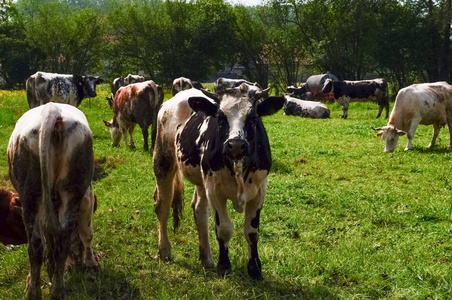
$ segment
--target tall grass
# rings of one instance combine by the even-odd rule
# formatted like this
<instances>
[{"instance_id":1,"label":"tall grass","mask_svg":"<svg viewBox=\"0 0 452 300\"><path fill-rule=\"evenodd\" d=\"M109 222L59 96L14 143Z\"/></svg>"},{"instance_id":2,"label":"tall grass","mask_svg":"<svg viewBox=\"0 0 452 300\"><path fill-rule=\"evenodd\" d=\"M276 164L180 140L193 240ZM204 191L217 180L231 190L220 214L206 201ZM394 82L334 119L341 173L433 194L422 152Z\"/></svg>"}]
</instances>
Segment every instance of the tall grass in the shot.
<instances>
[{"instance_id":1,"label":"tall grass","mask_svg":"<svg viewBox=\"0 0 452 300\"><path fill-rule=\"evenodd\" d=\"M246 270L247 252L243 231L243 216L229 208L235 229L230 245L232 274L225 279L219 279L214 271L203 269L198 260L198 239L190 205L192 184L186 185L184 218L179 231L170 234L174 259L170 264L157 259L157 222L153 206L154 179L151 153L142 151L143 140L139 129L134 135L137 150L129 150L123 142L119 148L112 148L109 132L101 120L111 119L112 112L107 103L108 86L102 85L97 98L82 103L80 109L86 114L95 137L94 149L98 170L94 185L100 206L93 219L95 233L93 243L100 260L100 272L76 271L66 274L69 299L283 299L450 299L452 294L452 250L451 151L447 147L449 140L447 129L442 129L435 149L426 149L432 134L432 127L420 126L413 141L414 149L405 153L406 137L401 138L394 154L383 153L384 144L370 128L384 125L388 120L375 118L378 106L371 103L353 103L350 107L348 120L341 119L341 108L336 104L327 104L331 111L331 119L315 120L283 115L282 111L264 119L272 149L273 163L268 185L268 192L261 216L259 248L263 268L264 282L249 281ZM9 249L0 246L0 299L23 299L28 266L27 250L25 245ZM11 188L8 178L6 147L15 122L28 108L24 91L0 92L0 186ZM212 228L215 222L211 218L211 244L216 258L218 249ZM48 298L48 279L44 274L43 293Z\"/></svg>"}]
</instances>

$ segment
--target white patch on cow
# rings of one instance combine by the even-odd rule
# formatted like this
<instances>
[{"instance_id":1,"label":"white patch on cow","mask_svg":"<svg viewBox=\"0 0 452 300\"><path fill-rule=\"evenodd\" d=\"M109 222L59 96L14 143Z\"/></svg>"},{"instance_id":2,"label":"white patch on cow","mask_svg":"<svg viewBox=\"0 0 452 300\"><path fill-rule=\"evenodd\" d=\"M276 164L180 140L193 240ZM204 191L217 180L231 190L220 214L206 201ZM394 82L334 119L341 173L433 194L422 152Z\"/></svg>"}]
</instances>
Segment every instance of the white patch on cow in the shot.
<instances>
[{"instance_id":1,"label":"white patch on cow","mask_svg":"<svg viewBox=\"0 0 452 300\"><path fill-rule=\"evenodd\" d=\"M240 98L242 97L227 97L220 102L220 108L223 112L228 120L229 126L229 134L228 139L239 138L244 138L244 127L246 118L248 114L252 107L252 103L250 103L246 97Z\"/></svg>"},{"instance_id":2,"label":"white patch on cow","mask_svg":"<svg viewBox=\"0 0 452 300\"><path fill-rule=\"evenodd\" d=\"M208 119L206 119L199 127L198 129L199 131L198 137L196 141L197 146L198 145L200 144L201 136L203 136L205 132L208 128ZM204 147L207 148L207 145Z\"/></svg>"}]
</instances>

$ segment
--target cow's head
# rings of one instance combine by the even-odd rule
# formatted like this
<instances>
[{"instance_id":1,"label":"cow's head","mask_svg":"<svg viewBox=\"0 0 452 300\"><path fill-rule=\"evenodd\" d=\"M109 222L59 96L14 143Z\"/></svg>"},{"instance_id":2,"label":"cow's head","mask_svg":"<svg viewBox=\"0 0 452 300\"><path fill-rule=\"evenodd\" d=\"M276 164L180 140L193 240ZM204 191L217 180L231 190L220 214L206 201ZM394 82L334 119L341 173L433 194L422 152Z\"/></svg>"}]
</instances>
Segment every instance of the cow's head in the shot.
<instances>
[{"instance_id":1,"label":"cow's head","mask_svg":"<svg viewBox=\"0 0 452 300\"><path fill-rule=\"evenodd\" d=\"M120 143L122 135L120 131L119 126L115 119L108 121L103 120L104 124L108 127L110 128L110 130L112 141L112 146L114 147L118 147Z\"/></svg>"},{"instance_id":2,"label":"cow's head","mask_svg":"<svg viewBox=\"0 0 452 300\"><path fill-rule=\"evenodd\" d=\"M322 93L324 94L328 94L334 92L333 81L332 79L328 78L324 81L324 83L322 89Z\"/></svg>"},{"instance_id":3,"label":"cow's head","mask_svg":"<svg viewBox=\"0 0 452 300\"><path fill-rule=\"evenodd\" d=\"M281 97L268 97L268 93L269 89L263 90L256 86L251 86L244 83L236 88L230 88L219 94L207 94L217 102L213 102L203 97L195 97L189 98L188 102L191 108L196 112L203 112L208 116L217 118L218 129L218 135L223 144L223 156L233 162L241 161L250 154L250 145L255 142L257 125L260 121L260 117L273 114L283 107L285 100Z\"/></svg>"},{"instance_id":4,"label":"cow's head","mask_svg":"<svg viewBox=\"0 0 452 300\"><path fill-rule=\"evenodd\" d=\"M103 80L97 76L80 76L78 79L78 83L83 89L83 93L85 97L88 97L93 98L97 96L96 91L96 84L99 84L103 82Z\"/></svg>"},{"instance_id":5,"label":"cow's head","mask_svg":"<svg viewBox=\"0 0 452 300\"><path fill-rule=\"evenodd\" d=\"M377 128L372 128L377 131L378 131L377 136L382 138L385 142L385 147L384 152L388 152L390 153L394 151L397 145L399 137L406 134L406 132L398 129L394 126L390 125L386 126Z\"/></svg>"}]
</instances>

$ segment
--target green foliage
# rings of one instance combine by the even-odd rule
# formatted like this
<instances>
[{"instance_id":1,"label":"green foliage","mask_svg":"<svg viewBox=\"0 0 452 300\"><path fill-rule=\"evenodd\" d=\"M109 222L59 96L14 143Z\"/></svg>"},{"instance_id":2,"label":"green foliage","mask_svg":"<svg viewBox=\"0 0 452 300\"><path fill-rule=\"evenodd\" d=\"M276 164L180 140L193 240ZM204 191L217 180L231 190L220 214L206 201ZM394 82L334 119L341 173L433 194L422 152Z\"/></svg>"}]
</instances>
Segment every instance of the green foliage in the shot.
<instances>
[{"instance_id":1,"label":"green foliage","mask_svg":"<svg viewBox=\"0 0 452 300\"><path fill-rule=\"evenodd\" d=\"M263 268L264 282L255 282L248 279L246 268L247 255L246 242L243 236L243 214L237 214L229 204L229 210L235 229L230 245L232 272L226 279L219 279L214 270L203 270L198 259L198 239L190 203L194 186L186 182L184 216L179 232L170 233L174 258L169 264L156 259L158 236L153 197L155 185L151 154L141 150L142 136L138 129L134 134L137 150L131 151L123 142L119 148L112 148L110 134L101 119L111 119L112 112L105 100L110 88L106 83L98 88L98 98L82 102L81 109L86 115L94 135L94 152L99 172L93 188L100 204L93 218L94 234L93 246L100 259L100 272L81 270L66 273L68 299L251 299L448 299L452 293L451 219L452 157L447 129L440 132L435 149L426 149L432 134L432 126L419 126L413 141L414 151L403 151L407 137L401 138L395 153L383 153L384 144L371 128L385 125L386 119L375 119L377 105L373 103L351 103L348 120L341 119L341 108L336 104L328 103L332 119L316 120L283 115L282 111L264 119L272 150L273 164L269 177L267 197L261 215L259 249ZM26 245L9 250L0 246L0 299L25 299L24 288L29 266ZM7 143L16 121L28 108L24 91L0 92L0 180L0 185L9 187L6 152ZM214 257L218 257L218 248L213 230L214 220L210 219L210 236ZM43 295L48 298L48 279L43 271Z\"/></svg>"}]
</instances>

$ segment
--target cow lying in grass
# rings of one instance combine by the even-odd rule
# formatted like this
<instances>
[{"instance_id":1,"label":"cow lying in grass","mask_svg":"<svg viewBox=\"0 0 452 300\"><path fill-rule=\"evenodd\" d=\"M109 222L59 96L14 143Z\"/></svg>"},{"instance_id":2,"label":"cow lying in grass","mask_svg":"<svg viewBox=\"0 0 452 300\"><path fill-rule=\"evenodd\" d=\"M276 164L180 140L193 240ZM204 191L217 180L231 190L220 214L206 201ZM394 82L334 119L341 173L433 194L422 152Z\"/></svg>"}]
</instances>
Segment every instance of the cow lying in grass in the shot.
<instances>
[{"instance_id":1,"label":"cow lying in grass","mask_svg":"<svg viewBox=\"0 0 452 300\"><path fill-rule=\"evenodd\" d=\"M212 208L215 216L216 234L220 250L217 268L219 275L223 276L231 270L228 251L233 229L226 208L226 200L231 199L236 212L245 212L244 232L248 245L248 273L252 279L262 279L262 270L257 248L260 212L266 195L267 179L271 164L271 153L268 139L261 117L277 112L284 105L284 97L268 97L268 90L263 91L257 86L243 83L237 87L220 89L220 93L206 96L203 92L193 89L180 92L174 97L163 104L158 116L158 128L154 156L154 168L157 184L154 196L156 213L159 221L159 254L162 259L171 260L171 247L167 232L167 223L172 206L175 229L179 224L179 215L182 205L184 187L180 174L182 173L191 182L196 185L192 203L200 244L200 259L204 267L213 268L214 264L208 238L208 204Z\"/></svg>"}]
</instances>

